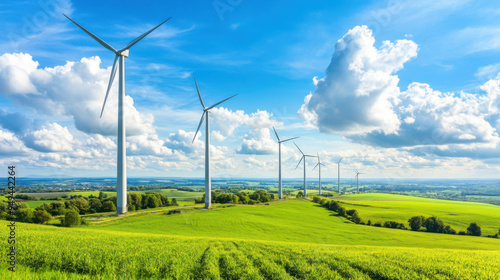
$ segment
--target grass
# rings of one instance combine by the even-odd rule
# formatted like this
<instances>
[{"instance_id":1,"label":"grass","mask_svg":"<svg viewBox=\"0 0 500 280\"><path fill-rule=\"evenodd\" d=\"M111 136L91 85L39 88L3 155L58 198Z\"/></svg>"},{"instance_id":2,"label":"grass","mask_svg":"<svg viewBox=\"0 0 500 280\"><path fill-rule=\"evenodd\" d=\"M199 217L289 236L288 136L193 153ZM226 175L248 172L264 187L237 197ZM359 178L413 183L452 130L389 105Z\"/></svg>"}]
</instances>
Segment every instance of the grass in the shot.
<instances>
[{"instance_id":1,"label":"grass","mask_svg":"<svg viewBox=\"0 0 500 280\"><path fill-rule=\"evenodd\" d=\"M482 228L483 235L493 235L499 231L500 227L500 206L483 203L442 200L401 195L374 193L365 194L346 195L332 198L341 201L347 209L356 209L359 213L360 217L365 221L370 219L372 223L378 221L395 221L407 224L408 219L413 216L422 215L426 217L431 216L436 216L443 220L446 224L450 224L457 232L463 230L464 232L471 222L477 222Z\"/></svg>"},{"instance_id":2,"label":"grass","mask_svg":"<svg viewBox=\"0 0 500 280\"><path fill-rule=\"evenodd\" d=\"M41 205L48 203L57 202L53 200L40 200L38 201L31 201L25 202L29 207L34 209L35 208ZM57 201L60 202L62 201Z\"/></svg>"},{"instance_id":3,"label":"grass","mask_svg":"<svg viewBox=\"0 0 500 280\"><path fill-rule=\"evenodd\" d=\"M169 215L153 214L137 216L132 216L102 224L92 225L90 229L128 232L165 234L181 236L213 237L274 241L297 242L304 242L320 244L393 246L438 248L485 249L495 249L500 250L500 240L478 237L436 234L389 229L357 225L336 216L331 216L333 213L306 200L290 200L285 202L277 202L269 205L249 206L242 206L211 210L191 210L179 215Z\"/></svg>"},{"instance_id":4,"label":"grass","mask_svg":"<svg viewBox=\"0 0 500 280\"><path fill-rule=\"evenodd\" d=\"M214 210L195 210L173 215L147 214L127 217L118 221L110 221L103 225L74 228L65 228L18 223L18 272L10 275L5 262L0 263L0 278L5 279L250 279L494 279L500 279L500 240L487 238L424 233L371 227L352 224L338 217L330 216L330 212L307 201L289 200L268 205L221 208ZM0 246L7 247L6 239L0 239ZM0 221L0 227L5 227L7 221Z\"/></svg>"}]
</instances>

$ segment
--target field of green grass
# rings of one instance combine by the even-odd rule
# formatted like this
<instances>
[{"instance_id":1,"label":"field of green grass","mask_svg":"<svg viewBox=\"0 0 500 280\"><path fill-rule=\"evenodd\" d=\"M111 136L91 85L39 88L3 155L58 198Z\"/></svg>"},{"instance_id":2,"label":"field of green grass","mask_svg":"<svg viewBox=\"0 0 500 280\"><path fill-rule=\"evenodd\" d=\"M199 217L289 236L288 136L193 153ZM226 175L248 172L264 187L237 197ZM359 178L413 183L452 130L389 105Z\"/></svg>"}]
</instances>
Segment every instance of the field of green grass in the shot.
<instances>
[{"instance_id":1,"label":"field of green grass","mask_svg":"<svg viewBox=\"0 0 500 280\"><path fill-rule=\"evenodd\" d=\"M422 215L426 217L431 216L437 216L447 224L451 225L457 232L462 230L465 231L471 222L477 222L482 228L483 235L493 235L499 231L500 227L500 206L483 203L442 200L415 197L411 196L376 193L346 195L332 198L341 201L347 209L356 209L359 213L360 217L365 221L370 220L373 222L382 221L395 221L407 224L408 219L413 216Z\"/></svg>"},{"instance_id":2,"label":"field of green grass","mask_svg":"<svg viewBox=\"0 0 500 280\"><path fill-rule=\"evenodd\" d=\"M159 212L128 216L84 227L66 228L18 223L18 271L15 279L139 279L144 278L167 279L438 279L500 279L500 239L417 232L357 225L310 201L293 199L252 206L240 205L211 210L195 209L184 209L181 214L164 215ZM355 198L345 195L345 202L365 204L392 201L402 203L402 198L371 194L371 198L367 196ZM4 261L0 265L0 279L11 279ZM470 211L483 211L484 204L467 205ZM430 203L417 198L409 198L406 202ZM448 201L434 201L438 204L451 205ZM8 245L3 237L0 243L4 248ZM414 210L400 209L408 215ZM0 227L5 227L6 222L0 220Z\"/></svg>"},{"instance_id":3,"label":"field of green grass","mask_svg":"<svg viewBox=\"0 0 500 280\"><path fill-rule=\"evenodd\" d=\"M41 200L37 201L29 201L25 203L29 206L29 207L34 209L35 208L41 205L48 203L51 203L55 201L53 200Z\"/></svg>"}]
</instances>

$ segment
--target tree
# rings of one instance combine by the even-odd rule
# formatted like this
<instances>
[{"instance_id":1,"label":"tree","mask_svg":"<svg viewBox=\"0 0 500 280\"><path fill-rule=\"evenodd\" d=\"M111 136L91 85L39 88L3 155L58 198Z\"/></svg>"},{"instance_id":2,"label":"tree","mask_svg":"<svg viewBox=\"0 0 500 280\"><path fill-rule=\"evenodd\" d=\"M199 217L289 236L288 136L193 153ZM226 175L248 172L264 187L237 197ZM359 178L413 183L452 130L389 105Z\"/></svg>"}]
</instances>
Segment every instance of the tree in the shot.
<instances>
[{"instance_id":1,"label":"tree","mask_svg":"<svg viewBox=\"0 0 500 280\"><path fill-rule=\"evenodd\" d=\"M355 210L351 216L351 219L354 223L359 224L363 221L362 220L359 216L358 212Z\"/></svg>"},{"instance_id":2,"label":"tree","mask_svg":"<svg viewBox=\"0 0 500 280\"><path fill-rule=\"evenodd\" d=\"M90 198L89 201L89 206L90 212L94 213L103 211L102 210L102 203L100 199L96 198Z\"/></svg>"},{"instance_id":3,"label":"tree","mask_svg":"<svg viewBox=\"0 0 500 280\"><path fill-rule=\"evenodd\" d=\"M467 233L468 235L477 236L481 236L481 228L476 222L472 222L467 229Z\"/></svg>"},{"instance_id":4,"label":"tree","mask_svg":"<svg viewBox=\"0 0 500 280\"><path fill-rule=\"evenodd\" d=\"M28 223L32 222L33 217L33 213L32 209L28 208L23 208L21 209L17 209L15 212L16 217L17 221L21 222L25 222Z\"/></svg>"},{"instance_id":5,"label":"tree","mask_svg":"<svg viewBox=\"0 0 500 280\"><path fill-rule=\"evenodd\" d=\"M102 205L102 211L105 212L112 212L116 211L116 207L112 201L108 200L109 201L105 201Z\"/></svg>"},{"instance_id":6,"label":"tree","mask_svg":"<svg viewBox=\"0 0 500 280\"><path fill-rule=\"evenodd\" d=\"M88 213L90 208L89 203L86 199L82 198L76 198L69 201L69 206L73 206L78 209L80 214L83 214Z\"/></svg>"},{"instance_id":7,"label":"tree","mask_svg":"<svg viewBox=\"0 0 500 280\"><path fill-rule=\"evenodd\" d=\"M66 212L64 219L63 225L67 227L70 227L80 225L81 223L80 215L74 210L70 210Z\"/></svg>"},{"instance_id":8,"label":"tree","mask_svg":"<svg viewBox=\"0 0 500 280\"><path fill-rule=\"evenodd\" d=\"M424 221L423 226L427 228L425 229L429 232L442 233L444 228L444 224L442 220L441 220L437 217L429 217Z\"/></svg>"},{"instance_id":9,"label":"tree","mask_svg":"<svg viewBox=\"0 0 500 280\"><path fill-rule=\"evenodd\" d=\"M425 217L421 216L412 216L408 221L410 228L414 231L418 231L424 223Z\"/></svg>"},{"instance_id":10,"label":"tree","mask_svg":"<svg viewBox=\"0 0 500 280\"><path fill-rule=\"evenodd\" d=\"M338 208L338 215L341 216L346 216L346 209L342 206Z\"/></svg>"},{"instance_id":11,"label":"tree","mask_svg":"<svg viewBox=\"0 0 500 280\"><path fill-rule=\"evenodd\" d=\"M172 197L171 205L174 206L179 206L179 205L174 197L173 199Z\"/></svg>"},{"instance_id":12,"label":"tree","mask_svg":"<svg viewBox=\"0 0 500 280\"><path fill-rule=\"evenodd\" d=\"M44 224L52 219L52 216L45 210L35 210L33 213L33 222L36 223L40 224Z\"/></svg>"},{"instance_id":13,"label":"tree","mask_svg":"<svg viewBox=\"0 0 500 280\"><path fill-rule=\"evenodd\" d=\"M304 198L304 195L302 191L299 191L296 196L297 200L298 199Z\"/></svg>"},{"instance_id":14,"label":"tree","mask_svg":"<svg viewBox=\"0 0 500 280\"><path fill-rule=\"evenodd\" d=\"M99 194L98 198L101 200L105 199L106 197L107 199L107 194L103 193L105 192L100 191Z\"/></svg>"},{"instance_id":15,"label":"tree","mask_svg":"<svg viewBox=\"0 0 500 280\"><path fill-rule=\"evenodd\" d=\"M443 230L443 233L450 234L456 234L456 232L453 228L452 229L450 225L446 225Z\"/></svg>"}]
</instances>

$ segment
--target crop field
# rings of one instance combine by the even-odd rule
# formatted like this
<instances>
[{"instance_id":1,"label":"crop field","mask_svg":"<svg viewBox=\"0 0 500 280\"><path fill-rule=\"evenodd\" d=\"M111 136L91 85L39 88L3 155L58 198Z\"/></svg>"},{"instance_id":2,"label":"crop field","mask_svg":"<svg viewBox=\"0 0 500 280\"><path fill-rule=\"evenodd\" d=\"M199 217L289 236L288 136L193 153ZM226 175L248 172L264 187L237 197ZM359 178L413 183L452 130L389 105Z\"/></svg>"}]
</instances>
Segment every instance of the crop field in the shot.
<instances>
[{"instance_id":1,"label":"crop field","mask_svg":"<svg viewBox=\"0 0 500 280\"><path fill-rule=\"evenodd\" d=\"M375 193L365 194L345 195L332 198L341 201L347 209L356 209L359 213L361 218L366 222L369 218L372 222L381 221L389 221L389 220L406 223L410 217L418 215L429 216L436 216L443 220L446 224L450 224L456 231L465 230L471 222L477 222L481 227L484 235L492 235L498 232L500 227L500 206L482 203L444 200L431 199L400 195Z\"/></svg>"},{"instance_id":2,"label":"crop field","mask_svg":"<svg viewBox=\"0 0 500 280\"><path fill-rule=\"evenodd\" d=\"M342 279L346 278L365 279L499 279L498 261L500 263L500 250L459 250L393 247L389 248L380 247L277 242L233 239L185 237L156 234L113 232L84 228L71 229L23 224L19 226L18 262L19 266L14 279L39 278L68 278L133 279L149 277L171 279ZM3 261L0 276L5 279L10 276ZM0 225L4 227L6 222L2 221Z\"/></svg>"},{"instance_id":3,"label":"crop field","mask_svg":"<svg viewBox=\"0 0 500 280\"><path fill-rule=\"evenodd\" d=\"M279 202L249 206L240 205L228 207L219 206L213 210L183 209L181 214L164 215L160 212L129 216L83 227L69 228L18 223L18 269L12 278L4 261L0 266L0 279L247 279L500 279L500 239L428 233L357 225L307 200L288 200ZM1 238L0 243L3 248L7 247L6 238ZM0 221L0 227L5 227L7 221Z\"/></svg>"}]
</instances>

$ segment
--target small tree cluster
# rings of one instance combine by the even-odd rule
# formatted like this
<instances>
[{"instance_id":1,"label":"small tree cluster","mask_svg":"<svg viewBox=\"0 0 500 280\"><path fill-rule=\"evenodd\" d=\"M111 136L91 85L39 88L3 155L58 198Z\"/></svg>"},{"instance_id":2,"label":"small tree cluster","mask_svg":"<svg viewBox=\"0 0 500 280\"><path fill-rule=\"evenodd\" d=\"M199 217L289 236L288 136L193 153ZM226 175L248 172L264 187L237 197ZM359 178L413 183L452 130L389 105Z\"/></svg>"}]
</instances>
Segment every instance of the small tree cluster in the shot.
<instances>
[{"instance_id":1,"label":"small tree cluster","mask_svg":"<svg viewBox=\"0 0 500 280\"><path fill-rule=\"evenodd\" d=\"M269 202L274 200L275 198L274 194L269 193L265 190L257 190L250 194L245 192L241 191L235 194L233 193L218 193L214 191L211 192L211 202L214 203L227 204L225 203L242 204L251 204L249 205L257 204L263 202ZM205 202L205 194L200 198L195 199L195 204L200 204Z\"/></svg>"}]
</instances>

